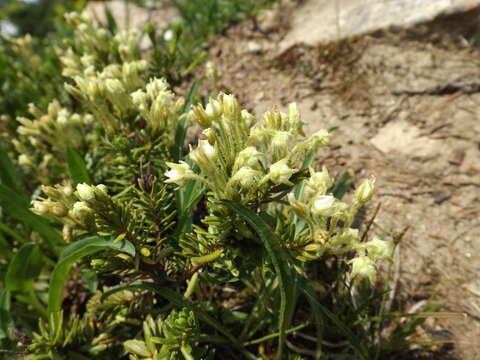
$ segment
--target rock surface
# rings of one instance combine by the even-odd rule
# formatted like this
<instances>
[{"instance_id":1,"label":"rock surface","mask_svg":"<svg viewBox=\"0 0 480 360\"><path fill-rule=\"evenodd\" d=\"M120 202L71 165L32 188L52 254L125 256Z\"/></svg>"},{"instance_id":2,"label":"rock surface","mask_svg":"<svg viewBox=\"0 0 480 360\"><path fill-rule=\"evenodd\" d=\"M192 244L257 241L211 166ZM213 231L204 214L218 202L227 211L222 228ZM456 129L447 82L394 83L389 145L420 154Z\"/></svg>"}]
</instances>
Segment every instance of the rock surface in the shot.
<instances>
[{"instance_id":1,"label":"rock surface","mask_svg":"<svg viewBox=\"0 0 480 360\"><path fill-rule=\"evenodd\" d=\"M343 38L372 32L380 29L399 28L406 28L430 21L440 16L453 14L472 10L480 7L480 0L313 0L307 2L294 13L291 23L291 30L280 44L280 53L300 42L311 45L333 41Z\"/></svg>"}]
</instances>

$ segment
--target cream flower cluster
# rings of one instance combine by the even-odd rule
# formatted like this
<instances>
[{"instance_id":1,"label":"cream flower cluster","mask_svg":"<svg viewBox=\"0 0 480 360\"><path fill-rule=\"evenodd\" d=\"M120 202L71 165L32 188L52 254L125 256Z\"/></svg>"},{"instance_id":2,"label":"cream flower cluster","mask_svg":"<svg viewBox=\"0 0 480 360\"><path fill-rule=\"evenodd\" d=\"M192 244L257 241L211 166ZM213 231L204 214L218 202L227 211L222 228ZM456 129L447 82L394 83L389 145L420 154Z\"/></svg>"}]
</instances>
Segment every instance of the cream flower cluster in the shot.
<instances>
[{"instance_id":1,"label":"cream flower cluster","mask_svg":"<svg viewBox=\"0 0 480 360\"><path fill-rule=\"evenodd\" d=\"M309 232L303 236L304 244L298 258L305 260L314 260L326 254L339 255L354 251L357 256L348 262L352 265L351 278L367 278L373 283L376 278L376 263L382 259L389 259L392 255L394 246L393 242L381 240L375 237L371 241L361 242L358 229L351 228L352 223L359 208L365 205L373 196L375 192L375 179L366 179L357 189L353 198L353 203L349 205L335 198L329 191L333 183L325 166L321 172L315 172L310 167L310 177L306 182L301 196L297 199L292 193L288 195L289 202L298 217L308 224Z\"/></svg>"},{"instance_id":2,"label":"cream flower cluster","mask_svg":"<svg viewBox=\"0 0 480 360\"><path fill-rule=\"evenodd\" d=\"M69 242L71 238L71 233L74 228L84 229L93 219L95 212L107 211L111 202L106 186L102 184L94 186L86 184L78 184L75 192L70 183L64 183L53 186L43 186L42 191L47 197L38 199L32 202L32 211L39 215L50 215L56 217L64 223L63 235L65 240Z\"/></svg>"},{"instance_id":3,"label":"cream flower cluster","mask_svg":"<svg viewBox=\"0 0 480 360\"><path fill-rule=\"evenodd\" d=\"M163 80L153 79L147 86L146 93L142 90L145 84L145 74L148 68L148 62L141 59L139 45L140 33L135 29L130 29L113 36L104 29L98 26L86 12L80 14L74 13L66 15L67 22L75 28L74 45L65 50L58 50L60 59L63 65L63 75L72 79L73 83L65 83L66 90L85 104L89 110L102 125L108 133L113 134L121 127L122 120L130 117L139 112L145 117L152 130L157 132L161 129L175 127L170 121L172 94ZM120 57L120 63L116 63L116 58L111 56L112 45ZM163 126L165 122L169 122L168 126ZM146 109L147 105L153 109Z\"/></svg>"},{"instance_id":4,"label":"cream flower cluster","mask_svg":"<svg viewBox=\"0 0 480 360\"><path fill-rule=\"evenodd\" d=\"M211 99L205 107L199 106L194 107L190 115L191 119L202 127L205 139L199 140L197 147L190 149L189 158L201 170L198 174L185 162L166 164L171 168L165 174L167 178L166 182L184 186L187 181L201 181L211 190L214 198L233 200L246 205L258 204L258 201L294 186L300 180L292 178L302 170L297 165L310 152L316 153L319 147L329 145L331 135L325 130L321 130L305 138L298 109L295 104L290 104L288 114L277 111L267 112L260 123L254 125L254 117L245 110L241 110L239 104L232 95L221 94L215 99ZM367 179L358 187L351 205L338 200L329 192L333 185L333 180L325 167L320 172L309 169L310 174L304 181L302 194L297 199L292 191L288 195L288 201L298 218L308 224L308 230L302 233L297 244L297 257L303 261L314 260L328 254L340 255L349 252L358 255L350 261L352 269L351 276L355 278L368 277L373 283L376 275L376 262L381 259L390 257L393 243L377 239L361 243L358 230L350 227L358 209L367 203L375 193L375 179Z\"/></svg>"},{"instance_id":5,"label":"cream flower cluster","mask_svg":"<svg viewBox=\"0 0 480 360\"><path fill-rule=\"evenodd\" d=\"M46 114L32 104L29 105L29 111L33 118L32 120L25 117L18 117L17 120L21 125L17 128L17 132L21 135L25 136L29 143L36 148L40 148L48 144L53 150L64 153L68 146L75 147L79 147L85 140L85 126L91 124L93 120L92 116L88 114L82 115L75 113L71 113L67 108L62 108L58 101L56 100L49 104ZM16 150L22 150L21 147ZM23 150L18 152L23 153Z\"/></svg>"},{"instance_id":6,"label":"cream flower cluster","mask_svg":"<svg viewBox=\"0 0 480 360\"><path fill-rule=\"evenodd\" d=\"M330 134L326 131L321 131L306 139L303 139L302 124L296 104L291 104L288 113L277 111L267 112L262 123L254 125L254 116L247 111L241 109L237 101L232 95L221 94L215 99L211 99L207 105L194 107L189 115L191 119L202 127L205 140L200 140L196 148L190 150L189 157L201 171L200 175L195 174L186 163L178 164L167 163L172 169L165 174L168 178L165 182L183 185L188 180L198 180L204 182L210 188L217 199L227 199L239 201L245 204L257 198L259 193L266 195L275 186L292 186L291 178L298 172L298 161L307 153L329 144Z\"/></svg>"}]
</instances>

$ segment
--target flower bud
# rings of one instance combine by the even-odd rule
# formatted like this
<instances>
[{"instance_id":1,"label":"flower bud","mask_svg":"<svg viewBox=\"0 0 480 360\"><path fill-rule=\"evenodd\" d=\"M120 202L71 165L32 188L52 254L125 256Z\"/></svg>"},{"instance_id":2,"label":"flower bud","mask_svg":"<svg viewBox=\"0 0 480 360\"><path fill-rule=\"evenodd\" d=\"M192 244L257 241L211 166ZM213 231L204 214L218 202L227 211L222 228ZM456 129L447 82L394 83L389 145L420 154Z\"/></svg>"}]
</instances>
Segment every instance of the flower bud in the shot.
<instances>
[{"instance_id":1,"label":"flower bud","mask_svg":"<svg viewBox=\"0 0 480 360\"><path fill-rule=\"evenodd\" d=\"M47 186L41 186L43 193L47 195L50 199L57 201L59 201L63 199L63 192L58 190L58 188L57 187Z\"/></svg>"},{"instance_id":2,"label":"flower bud","mask_svg":"<svg viewBox=\"0 0 480 360\"><path fill-rule=\"evenodd\" d=\"M328 130L323 129L314 133L311 137L315 142L317 144L321 146L329 146L330 144L330 140L332 136Z\"/></svg>"},{"instance_id":3,"label":"flower bud","mask_svg":"<svg viewBox=\"0 0 480 360\"><path fill-rule=\"evenodd\" d=\"M275 135L273 136L272 141L272 145L273 151L283 150L286 151L288 150L288 141L290 137L290 134L286 131L277 131Z\"/></svg>"},{"instance_id":4,"label":"flower bud","mask_svg":"<svg viewBox=\"0 0 480 360\"><path fill-rule=\"evenodd\" d=\"M355 193L355 200L360 203L363 204L369 201L373 196L375 192L375 178L371 178L366 180L357 188L357 189Z\"/></svg>"},{"instance_id":5,"label":"flower bud","mask_svg":"<svg viewBox=\"0 0 480 360\"><path fill-rule=\"evenodd\" d=\"M94 200L95 200L95 192L92 186L89 185L84 183L82 183L77 185L76 189L78 194L79 199L88 203Z\"/></svg>"},{"instance_id":6,"label":"flower bud","mask_svg":"<svg viewBox=\"0 0 480 360\"><path fill-rule=\"evenodd\" d=\"M99 184L95 186L95 190L94 190L96 194L104 196L108 196L108 189L106 185L102 184Z\"/></svg>"},{"instance_id":7,"label":"flower bud","mask_svg":"<svg viewBox=\"0 0 480 360\"><path fill-rule=\"evenodd\" d=\"M298 107L296 103L290 103L289 106L289 114L288 112L289 119L292 124L294 124L298 123L300 119L300 115Z\"/></svg>"},{"instance_id":8,"label":"flower bud","mask_svg":"<svg viewBox=\"0 0 480 360\"><path fill-rule=\"evenodd\" d=\"M49 209L46 205L45 207L44 201L33 201L32 203L33 207L31 210L38 215L44 215L48 213L49 211Z\"/></svg>"},{"instance_id":9,"label":"flower bud","mask_svg":"<svg viewBox=\"0 0 480 360\"><path fill-rule=\"evenodd\" d=\"M21 154L18 158L18 162L20 166L32 166L33 164L33 163L28 155L24 154Z\"/></svg>"},{"instance_id":10,"label":"flower bud","mask_svg":"<svg viewBox=\"0 0 480 360\"><path fill-rule=\"evenodd\" d=\"M174 36L174 32L170 29L166 30L163 36L164 40L168 42L172 40Z\"/></svg>"},{"instance_id":11,"label":"flower bud","mask_svg":"<svg viewBox=\"0 0 480 360\"><path fill-rule=\"evenodd\" d=\"M310 176L309 180L305 184L306 186L304 190L304 196L307 198L312 195L317 194L321 195L325 194L328 190L333 184L333 182L329 175L327 168L324 166L321 172L314 172L312 168L310 168Z\"/></svg>"},{"instance_id":12,"label":"flower bud","mask_svg":"<svg viewBox=\"0 0 480 360\"><path fill-rule=\"evenodd\" d=\"M370 258L364 255L361 255L349 261L352 266L351 277L353 278L357 277L364 278L368 278L371 284L375 283L376 277L376 271L374 263Z\"/></svg>"},{"instance_id":13,"label":"flower bud","mask_svg":"<svg viewBox=\"0 0 480 360\"><path fill-rule=\"evenodd\" d=\"M207 61L205 65L205 74L207 78L214 79L217 77L217 72L215 64L211 61Z\"/></svg>"},{"instance_id":14,"label":"flower bud","mask_svg":"<svg viewBox=\"0 0 480 360\"><path fill-rule=\"evenodd\" d=\"M208 117L213 120L221 115L223 111L222 105L219 101L211 99L210 99L209 103L206 105L205 112Z\"/></svg>"},{"instance_id":15,"label":"flower bud","mask_svg":"<svg viewBox=\"0 0 480 360\"><path fill-rule=\"evenodd\" d=\"M59 203L54 203L50 208L50 213L58 217L63 217L67 215L68 211L67 209L63 204Z\"/></svg>"},{"instance_id":16,"label":"flower bud","mask_svg":"<svg viewBox=\"0 0 480 360\"><path fill-rule=\"evenodd\" d=\"M72 186L71 187L70 183L65 183L61 190L63 193L63 194L67 196L67 197L72 195L73 191Z\"/></svg>"},{"instance_id":17,"label":"flower bud","mask_svg":"<svg viewBox=\"0 0 480 360\"><path fill-rule=\"evenodd\" d=\"M190 175L195 175L186 162L180 161L180 164L173 163L169 162L166 163L171 169L164 173L168 179L164 183L175 183L179 185L183 185Z\"/></svg>"},{"instance_id":18,"label":"flower bud","mask_svg":"<svg viewBox=\"0 0 480 360\"><path fill-rule=\"evenodd\" d=\"M238 108L238 103L234 96L232 95L223 94L223 104L224 112L229 113L235 113Z\"/></svg>"},{"instance_id":19,"label":"flower bud","mask_svg":"<svg viewBox=\"0 0 480 360\"><path fill-rule=\"evenodd\" d=\"M210 176L214 176L217 171L216 162L218 158L218 152L216 146L211 146L207 140L200 140L196 149L190 151L189 156L195 164L197 164L203 173Z\"/></svg>"},{"instance_id":20,"label":"flower bud","mask_svg":"<svg viewBox=\"0 0 480 360\"><path fill-rule=\"evenodd\" d=\"M202 133L206 138L208 142L212 145L214 145L215 144L217 139L216 136L215 130L211 128L206 128Z\"/></svg>"},{"instance_id":21,"label":"flower bud","mask_svg":"<svg viewBox=\"0 0 480 360\"><path fill-rule=\"evenodd\" d=\"M107 79L105 82L106 89L111 93L114 94L121 94L125 92L125 89L123 85L120 80L116 79Z\"/></svg>"},{"instance_id":22,"label":"flower bud","mask_svg":"<svg viewBox=\"0 0 480 360\"><path fill-rule=\"evenodd\" d=\"M85 202L79 201L74 203L71 213L73 217L81 219L88 215L92 213L93 211Z\"/></svg>"},{"instance_id":23,"label":"flower bud","mask_svg":"<svg viewBox=\"0 0 480 360\"><path fill-rule=\"evenodd\" d=\"M324 216L326 217L331 216L334 214L335 210L336 201L335 197L328 195L322 195L315 198L313 204L312 211L314 215L319 216Z\"/></svg>"},{"instance_id":24,"label":"flower bud","mask_svg":"<svg viewBox=\"0 0 480 360\"><path fill-rule=\"evenodd\" d=\"M241 118L246 126L248 127L249 126L252 124L255 118L253 115L246 110L244 109L245 110L241 110Z\"/></svg>"},{"instance_id":25,"label":"flower bud","mask_svg":"<svg viewBox=\"0 0 480 360\"><path fill-rule=\"evenodd\" d=\"M212 162L216 160L218 156L217 148L216 147L211 145L208 141L204 140L199 140L199 144L197 149L210 161Z\"/></svg>"},{"instance_id":26,"label":"flower bud","mask_svg":"<svg viewBox=\"0 0 480 360\"><path fill-rule=\"evenodd\" d=\"M250 146L239 152L235 162L234 168L240 168L246 166L258 170L260 167L260 163L259 163L264 156L264 154L260 152L254 147Z\"/></svg>"},{"instance_id":27,"label":"flower bud","mask_svg":"<svg viewBox=\"0 0 480 360\"><path fill-rule=\"evenodd\" d=\"M270 166L270 173L266 177L271 180L274 184L279 184L294 185L289 180L292 175L299 170L289 168L286 161L287 160L283 159L278 161Z\"/></svg>"},{"instance_id":28,"label":"flower bud","mask_svg":"<svg viewBox=\"0 0 480 360\"><path fill-rule=\"evenodd\" d=\"M230 180L232 183L236 183L234 182L240 183L243 188L247 189L251 189L257 177L261 174L260 171L252 169L252 168L246 166L239 169Z\"/></svg>"},{"instance_id":29,"label":"flower bud","mask_svg":"<svg viewBox=\"0 0 480 360\"><path fill-rule=\"evenodd\" d=\"M364 244L364 246L367 250L369 255L374 259L380 259L389 258L393 255L394 247L394 243L391 241L385 241L375 237L372 240Z\"/></svg>"},{"instance_id":30,"label":"flower bud","mask_svg":"<svg viewBox=\"0 0 480 360\"><path fill-rule=\"evenodd\" d=\"M297 215L298 216L303 219L307 219L309 216L309 208L306 204L295 199L295 197L293 193L289 193L287 197L290 205L294 211Z\"/></svg>"}]
</instances>

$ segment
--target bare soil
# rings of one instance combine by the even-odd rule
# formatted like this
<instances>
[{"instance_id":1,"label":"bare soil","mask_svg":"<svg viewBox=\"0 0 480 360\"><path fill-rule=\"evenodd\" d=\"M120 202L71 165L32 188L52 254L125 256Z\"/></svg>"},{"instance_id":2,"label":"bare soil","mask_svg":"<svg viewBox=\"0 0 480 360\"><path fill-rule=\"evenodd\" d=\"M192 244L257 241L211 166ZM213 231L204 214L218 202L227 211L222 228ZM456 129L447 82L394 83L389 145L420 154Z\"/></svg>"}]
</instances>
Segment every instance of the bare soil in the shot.
<instances>
[{"instance_id":1,"label":"bare soil","mask_svg":"<svg viewBox=\"0 0 480 360\"><path fill-rule=\"evenodd\" d=\"M336 127L333 148L322 152L320 162L337 171L348 169L355 182L374 174L378 184L377 202L382 204L374 223L375 233L389 235L406 231L400 247L398 280L396 290L405 303L406 310L418 308L428 298L444 304L443 310L458 313L454 318L429 319L427 331L438 338L454 342L453 350L449 352L455 359L480 360L480 217L480 49L474 45L477 29L478 12L439 20L407 31L376 33L325 45L308 46L299 41L284 50L281 41L292 31L299 33L299 28L291 29L289 21L302 4L289 2L260 16L257 21L250 21L232 28L210 48L210 58L222 74L218 89L235 93L242 104L259 116L276 105L284 107L291 102L298 102L308 134L322 128ZM301 26L302 22L296 19L295 26Z\"/></svg>"}]
</instances>

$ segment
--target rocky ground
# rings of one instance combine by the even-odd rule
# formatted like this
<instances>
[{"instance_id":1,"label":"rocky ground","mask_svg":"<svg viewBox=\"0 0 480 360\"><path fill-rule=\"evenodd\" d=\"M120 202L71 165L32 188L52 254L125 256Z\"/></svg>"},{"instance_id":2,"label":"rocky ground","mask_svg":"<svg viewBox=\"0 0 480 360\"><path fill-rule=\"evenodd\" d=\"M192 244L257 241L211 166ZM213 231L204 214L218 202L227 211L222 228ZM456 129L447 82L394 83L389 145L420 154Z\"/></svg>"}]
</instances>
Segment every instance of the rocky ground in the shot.
<instances>
[{"instance_id":1,"label":"rocky ground","mask_svg":"<svg viewBox=\"0 0 480 360\"><path fill-rule=\"evenodd\" d=\"M378 32L326 44L307 45L298 34L308 35L309 17L316 16L314 12L304 11L311 1L286 2L252 21L236 26L214 42L210 57L222 75L217 87L236 94L243 105L258 115L275 106L286 107L289 102L298 102L308 133L324 128L336 127L334 145L319 161L338 171L347 169L356 181L371 175L376 176L379 189L376 202L382 205L374 222L374 230L379 234L405 233L400 248L395 289L408 310L419 309L430 297L444 305L443 310L456 313L454 317L429 319L427 331L436 338L455 342L449 354L453 358L471 360L480 358L480 279L478 275L480 268L480 49L476 44L478 10L442 19L402 31Z\"/></svg>"}]
</instances>

